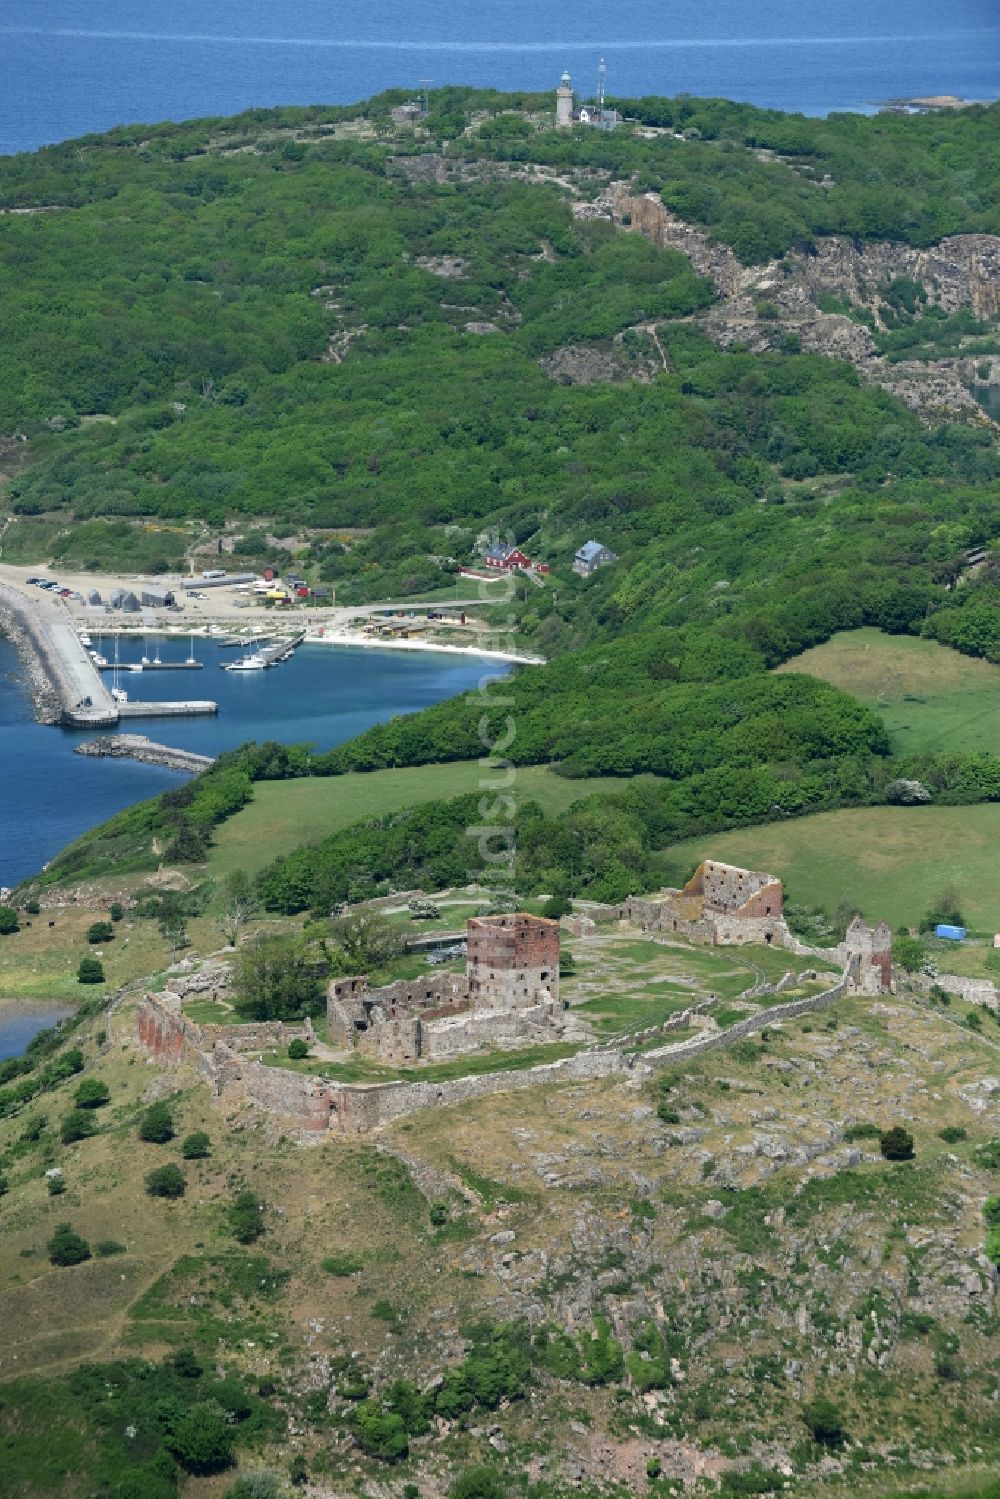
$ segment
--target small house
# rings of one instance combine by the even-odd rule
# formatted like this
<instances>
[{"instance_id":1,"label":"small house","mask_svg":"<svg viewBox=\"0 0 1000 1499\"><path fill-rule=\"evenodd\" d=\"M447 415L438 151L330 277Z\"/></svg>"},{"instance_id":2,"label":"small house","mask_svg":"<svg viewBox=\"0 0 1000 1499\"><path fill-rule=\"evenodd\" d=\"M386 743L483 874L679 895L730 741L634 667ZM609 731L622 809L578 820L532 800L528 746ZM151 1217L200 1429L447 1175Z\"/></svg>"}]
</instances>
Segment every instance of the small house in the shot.
<instances>
[{"instance_id":1,"label":"small house","mask_svg":"<svg viewBox=\"0 0 1000 1499\"><path fill-rule=\"evenodd\" d=\"M532 564L530 558L517 547L506 544L495 544L488 549L484 555L484 562L487 568L491 568L499 571L506 571L531 569Z\"/></svg>"},{"instance_id":2,"label":"small house","mask_svg":"<svg viewBox=\"0 0 1000 1499\"><path fill-rule=\"evenodd\" d=\"M606 546L591 539L576 551L572 567L573 572L582 577L589 577L600 568L618 560L618 556Z\"/></svg>"}]
</instances>

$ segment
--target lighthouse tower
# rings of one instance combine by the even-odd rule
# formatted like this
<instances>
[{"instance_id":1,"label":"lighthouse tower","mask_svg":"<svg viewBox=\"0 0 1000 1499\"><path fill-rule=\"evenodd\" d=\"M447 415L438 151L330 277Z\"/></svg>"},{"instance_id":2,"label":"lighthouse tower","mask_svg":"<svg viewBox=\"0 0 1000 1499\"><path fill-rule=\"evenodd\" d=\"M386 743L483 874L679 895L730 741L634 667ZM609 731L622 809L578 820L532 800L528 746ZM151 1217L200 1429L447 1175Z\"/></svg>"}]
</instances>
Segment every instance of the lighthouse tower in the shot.
<instances>
[{"instance_id":1,"label":"lighthouse tower","mask_svg":"<svg viewBox=\"0 0 1000 1499\"><path fill-rule=\"evenodd\" d=\"M574 94L570 76L568 71L564 71L559 85L556 91L556 128L563 129L572 127L573 121L573 106Z\"/></svg>"}]
</instances>

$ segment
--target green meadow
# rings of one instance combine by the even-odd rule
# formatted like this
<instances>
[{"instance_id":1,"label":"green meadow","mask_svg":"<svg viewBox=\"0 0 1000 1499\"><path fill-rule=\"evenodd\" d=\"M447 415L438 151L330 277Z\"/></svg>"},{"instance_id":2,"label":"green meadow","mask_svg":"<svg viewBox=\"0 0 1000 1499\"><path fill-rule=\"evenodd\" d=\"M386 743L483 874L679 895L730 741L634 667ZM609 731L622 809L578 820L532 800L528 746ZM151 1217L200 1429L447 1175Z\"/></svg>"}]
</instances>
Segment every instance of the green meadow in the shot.
<instances>
[{"instance_id":1,"label":"green meadow","mask_svg":"<svg viewBox=\"0 0 1000 1499\"><path fill-rule=\"evenodd\" d=\"M887 635L871 627L838 634L826 643L806 651L777 669L782 672L804 672L849 692L880 714L889 730L895 753L999 751L1000 747L1000 668L981 659L964 656L937 642L913 636Z\"/></svg>"}]
</instances>

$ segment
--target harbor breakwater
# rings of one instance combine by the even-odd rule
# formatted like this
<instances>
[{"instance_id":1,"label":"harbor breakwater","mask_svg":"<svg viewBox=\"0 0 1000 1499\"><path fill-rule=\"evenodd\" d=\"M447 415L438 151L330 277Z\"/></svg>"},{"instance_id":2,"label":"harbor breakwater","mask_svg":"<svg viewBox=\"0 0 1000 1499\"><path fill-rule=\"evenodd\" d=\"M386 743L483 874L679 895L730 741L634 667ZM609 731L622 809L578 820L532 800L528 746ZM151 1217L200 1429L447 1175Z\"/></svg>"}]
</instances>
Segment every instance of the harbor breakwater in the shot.
<instances>
[{"instance_id":1,"label":"harbor breakwater","mask_svg":"<svg viewBox=\"0 0 1000 1499\"><path fill-rule=\"evenodd\" d=\"M74 753L93 758L128 758L145 764L161 766L197 774L214 764L214 757L157 743L142 735L119 734L103 736L75 746Z\"/></svg>"},{"instance_id":2,"label":"harbor breakwater","mask_svg":"<svg viewBox=\"0 0 1000 1499\"><path fill-rule=\"evenodd\" d=\"M15 588L0 583L0 624L17 651L27 675L29 690L36 716L40 722L93 728L111 726L118 722L117 706L69 621L46 598L28 599Z\"/></svg>"}]
</instances>

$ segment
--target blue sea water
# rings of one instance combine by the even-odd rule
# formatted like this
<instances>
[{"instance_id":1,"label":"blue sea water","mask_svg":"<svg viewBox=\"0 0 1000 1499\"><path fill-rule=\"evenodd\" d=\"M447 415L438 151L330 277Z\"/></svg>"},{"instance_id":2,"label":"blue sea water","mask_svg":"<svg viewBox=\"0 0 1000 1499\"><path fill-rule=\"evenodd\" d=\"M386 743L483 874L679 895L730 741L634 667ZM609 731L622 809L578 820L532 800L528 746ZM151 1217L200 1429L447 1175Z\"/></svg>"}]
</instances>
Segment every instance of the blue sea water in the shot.
<instances>
[{"instance_id":1,"label":"blue sea water","mask_svg":"<svg viewBox=\"0 0 1000 1499\"><path fill-rule=\"evenodd\" d=\"M326 749L397 713L412 712L476 686L485 672L498 670L475 657L314 645L300 648L288 663L267 672L239 674L222 671L218 663L235 658L212 643L198 640L194 653L207 664L201 672L123 673L121 681L132 699L213 699L220 704L217 718L138 719L126 728L169 744L212 755L252 739L311 743ZM18 659L9 643L0 637L0 885L12 885L36 871L71 840L124 807L187 779L181 773L124 760L94 759L72 754L74 744L93 735L34 723ZM182 660L189 654L187 640L161 641L162 660ZM122 645L121 661L140 660L141 642Z\"/></svg>"},{"instance_id":2,"label":"blue sea water","mask_svg":"<svg viewBox=\"0 0 1000 1499\"><path fill-rule=\"evenodd\" d=\"M351 102L393 85L414 90L420 81L532 89L551 89L566 66L583 92L593 91L599 55L607 59L609 88L622 96L650 93L725 96L809 114L868 109L886 98L944 92L982 100L1000 96L1000 7L991 0L843 0L820 8L795 0L613 0L511 0L486 8L477 0L281 0L172 0L170 6L139 0L5 0L0 13L0 153L14 152L118 124L222 114L281 103Z\"/></svg>"}]
</instances>

